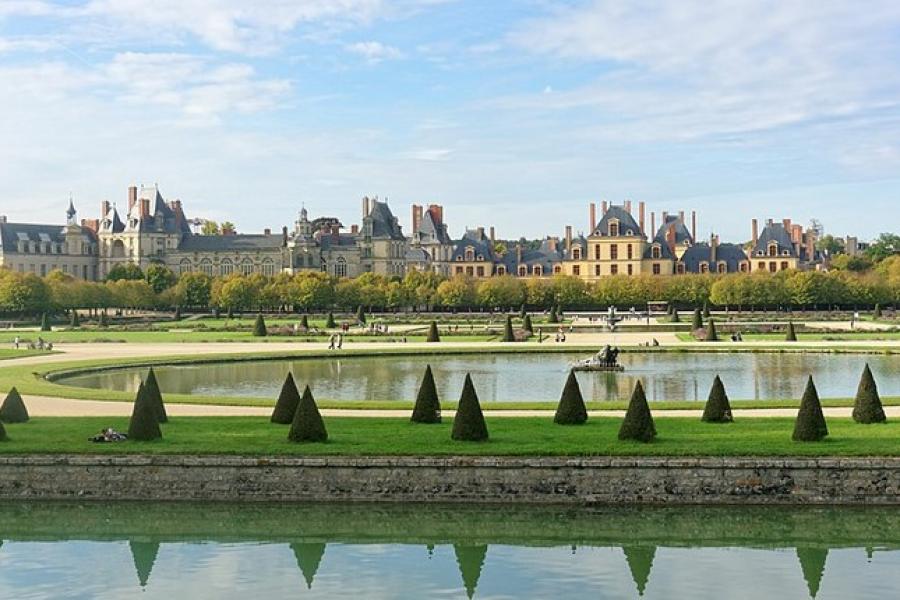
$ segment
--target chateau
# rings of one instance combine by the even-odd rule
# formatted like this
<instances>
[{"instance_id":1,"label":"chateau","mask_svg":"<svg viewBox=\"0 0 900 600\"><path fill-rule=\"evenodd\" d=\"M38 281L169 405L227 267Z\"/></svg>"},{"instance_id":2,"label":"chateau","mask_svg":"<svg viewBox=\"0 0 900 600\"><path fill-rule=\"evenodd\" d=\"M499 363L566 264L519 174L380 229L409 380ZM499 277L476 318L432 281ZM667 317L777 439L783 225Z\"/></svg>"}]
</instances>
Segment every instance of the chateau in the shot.
<instances>
[{"instance_id":1,"label":"chateau","mask_svg":"<svg viewBox=\"0 0 900 600\"><path fill-rule=\"evenodd\" d=\"M43 276L57 269L78 278L101 281L117 265L134 264L144 269L154 263L164 264L176 273L199 272L212 276L259 273L267 276L308 270L325 272L338 277L354 277L367 273L401 277L411 270L428 271L444 275L542 277L565 274L591 281L614 275L648 275L669 276L690 273L772 272L819 267L820 257L815 249L817 233L787 219L780 222L768 221L760 233L757 219L753 219L749 244L720 243L716 234L701 242L697 238L697 215L693 211L688 225L683 211L673 215L662 211L658 228L655 211L650 213L649 229L645 202L639 202L636 216L629 200L620 205L602 202L598 219L596 203L589 204L589 235L574 235L572 226L566 226L564 237L548 236L537 244L496 240L494 227L467 229L457 241L451 238L441 205L412 205L411 234L406 236L387 202L364 196L359 223L346 228L337 218L324 216L311 219L304 207L293 225L275 233L268 229L261 234L238 234L228 231L215 235L200 235L191 229L200 222L187 218L180 200L166 201L155 186L128 187L127 208L121 212L107 201L102 202L99 219L79 219L70 200L64 225L13 223L0 215L0 266Z\"/></svg>"}]
</instances>

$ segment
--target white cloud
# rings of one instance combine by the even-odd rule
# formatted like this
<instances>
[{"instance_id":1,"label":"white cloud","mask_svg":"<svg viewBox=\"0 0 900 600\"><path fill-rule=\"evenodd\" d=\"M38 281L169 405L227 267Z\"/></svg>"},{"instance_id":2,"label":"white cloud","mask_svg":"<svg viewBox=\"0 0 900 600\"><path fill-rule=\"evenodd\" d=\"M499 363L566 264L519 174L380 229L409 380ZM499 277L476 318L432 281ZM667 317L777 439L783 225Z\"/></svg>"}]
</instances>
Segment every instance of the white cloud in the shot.
<instances>
[{"instance_id":1,"label":"white cloud","mask_svg":"<svg viewBox=\"0 0 900 600\"><path fill-rule=\"evenodd\" d=\"M346 50L362 57L369 63L376 64L384 60L398 59L403 57L402 51L392 46L386 45L376 41L367 41L365 42L359 42L347 45Z\"/></svg>"},{"instance_id":2,"label":"white cloud","mask_svg":"<svg viewBox=\"0 0 900 600\"><path fill-rule=\"evenodd\" d=\"M433 162L444 161L448 160L453 152L453 149L443 148L427 148L425 149L413 150L407 154L408 157L419 161Z\"/></svg>"}]
</instances>

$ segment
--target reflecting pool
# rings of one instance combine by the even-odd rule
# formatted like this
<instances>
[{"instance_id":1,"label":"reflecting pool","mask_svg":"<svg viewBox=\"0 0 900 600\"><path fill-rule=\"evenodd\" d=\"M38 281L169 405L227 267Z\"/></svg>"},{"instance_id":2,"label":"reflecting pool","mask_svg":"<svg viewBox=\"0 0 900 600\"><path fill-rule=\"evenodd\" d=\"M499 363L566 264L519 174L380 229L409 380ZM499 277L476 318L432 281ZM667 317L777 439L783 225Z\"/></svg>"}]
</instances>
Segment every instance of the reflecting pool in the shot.
<instances>
[{"instance_id":1,"label":"reflecting pool","mask_svg":"<svg viewBox=\"0 0 900 600\"><path fill-rule=\"evenodd\" d=\"M0 597L26 599L125 598L413 598L710 598L891 598L900 590L900 510L888 508L550 508L454 506L324 505L72 504L5 504L0 509Z\"/></svg>"},{"instance_id":2,"label":"reflecting pool","mask_svg":"<svg viewBox=\"0 0 900 600\"><path fill-rule=\"evenodd\" d=\"M413 400L426 365L431 363L439 390L451 390L457 395L466 373L471 373L481 401L557 401L570 365L587 354L494 354L484 352L466 355L353 357L318 359L257 361L162 367L156 369L162 392L200 395L275 398L289 368L300 386L309 384L318 399L341 400ZM852 397L864 365L869 362L883 396L900 395L900 355L876 355L773 353L630 353L619 356L626 373L578 373L585 400L628 400L636 380L641 379L650 400L705 400L715 375L720 374L732 399L800 399L808 375L813 374L821 397ZM135 392L144 370L125 369L67 377L59 381L69 385Z\"/></svg>"}]
</instances>

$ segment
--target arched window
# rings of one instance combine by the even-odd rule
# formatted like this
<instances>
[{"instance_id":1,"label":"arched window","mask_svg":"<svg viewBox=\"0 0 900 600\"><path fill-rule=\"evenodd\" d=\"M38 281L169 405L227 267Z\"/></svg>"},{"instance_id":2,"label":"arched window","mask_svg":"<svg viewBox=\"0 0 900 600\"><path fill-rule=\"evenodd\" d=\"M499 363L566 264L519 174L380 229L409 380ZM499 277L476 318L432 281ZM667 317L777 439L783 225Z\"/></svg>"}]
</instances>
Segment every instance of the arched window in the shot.
<instances>
[{"instance_id":1,"label":"arched window","mask_svg":"<svg viewBox=\"0 0 900 600\"><path fill-rule=\"evenodd\" d=\"M224 258L220 263L219 271L222 276L226 276L232 274L234 270L234 266L232 260L228 258Z\"/></svg>"},{"instance_id":2,"label":"arched window","mask_svg":"<svg viewBox=\"0 0 900 600\"><path fill-rule=\"evenodd\" d=\"M334 275L338 277L347 277L347 267L346 260L342 257L338 257L334 265Z\"/></svg>"},{"instance_id":3,"label":"arched window","mask_svg":"<svg viewBox=\"0 0 900 600\"><path fill-rule=\"evenodd\" d=\"M747 272L748 268L748 263L744 262L741 262L739 268L740 272L745 273Z\"/></svg>"},{"instance_id":4,"label":"arched window","mask_svg":"<svg viewBox=\"0 0 900 600\"><path fill-rule=\"evenodd\" d=\"M189 259L185 258L179 262L179 273L181 274L188 273L192 271L191 262Z\"/></svg>"},{"instance_id":5,"label":"arched window","mask_svg":"<svg viewBox=\"0 0 900 600\"><path fill-rule=\"evenodd\" d=\"M777 256L777 250L778 248L777 243L773 242L768 245L768 256L772 257Z\"/></svg>"},{"instance_id":6,"label":"arched window","mask_svg":"<svg viewBox=\"0 0 900 600\"><path fill-rule=\"evenodd\" d=\"M474 248L470 247L467 247L465 251L465 261L470 262L474 261L475 255Z\"/></svg>"},{"instance_id":7,"label":"arched window","mask_svg":"<svg viewBox=\"0 0 900 600\"><path fill-rule=\"evenodd\" d=\"M619 234L619 225L618 221L610 221L608 225L608 230L609 236L613 237L617 237Z\"/></svg>"},{"instance_id":8,"label":"arched window","mask_svg":"<svg viewBox=\"0 0 900 600\"><path fill-rule=\"evenodd\" d=\"M523 277L527 275L527 267L524 265L520 265L518 268L518 276Z\"/></svg>"},{"instance_id":9,"label":"arched window","mask_svg":"<svg viewBox=\"0 0 900 600\"><path fill-rule=\"evenodd\" d=\"M654 245L651 250L651 258L656 259L660 259L661 257L661 249L658 245Z\"/></svg>"},{"instance_id":10,"label":"arched window","mask_svg":"<svg viewBox=\"0 0 900 600\"><path fill-rule=\"evenodd\" d=\"M676 272L679 274L685 274L686 269L685 268L685 264L680 262L676 265Z\"/></svg>"},{"instance_id":11,"label":"arched window","mask_svg":"<svg viewBox=\"0 0 900 600\"><path fill-rule=\"evenodd\" d=\"M705 263L705 262L700 264L700 273L701 273L705 274L709 272L709 267L708 263Z\"/></svg>"},{"instance_id":12,"label":"arched window","mask_svg":"<svg viewBox=\"0 0 900 600\"><path fill-rule=\"evenodd\" d=\"M541 265L535 265L533 268L533 275L538 276L542 276L543 274L543 269Z\"/></svg>"},{"instance_id":13,"label":"arched window","mask_svg":"<svg viewBox=\"0 0 900 600\"><path fill-rule=\"evenodd\" d=\"M200 261L200 265L199 267L201 272L209 276L213 276L213 264L211 258L204 258Z\"/></svg>"},{"instance_id":14,"label":"arched window","mask_svg":"<svg viewBox=\"0 0 900 600\"><path fill-rule=\"evenodd\" d=\"M262 271L263 275L270 276L274 276L276 272L275 264L272 258L266 257L262 262Z\"/></svg>"},{"instance_id":15,"label":"arched window","mask_svg":"<svg viewBox=\"0 0 900 600\"><path fill-rule=\"evenodd\" d=\"M727 267L726 263L722 262L719 262L717 266L718 272L719 273L726 273L727 271Z\"/></svg>"},{"instance_id":16,"label":"arched window","mask_svg":"<svg viewBox=\"0 0 900 600\"><path fill-rule=\"evenodd\" d=\"M252 274L254 270L253 261L249 257L245 257L241 262L241 274L247 275Z\"/></svg>"}]
</instances>

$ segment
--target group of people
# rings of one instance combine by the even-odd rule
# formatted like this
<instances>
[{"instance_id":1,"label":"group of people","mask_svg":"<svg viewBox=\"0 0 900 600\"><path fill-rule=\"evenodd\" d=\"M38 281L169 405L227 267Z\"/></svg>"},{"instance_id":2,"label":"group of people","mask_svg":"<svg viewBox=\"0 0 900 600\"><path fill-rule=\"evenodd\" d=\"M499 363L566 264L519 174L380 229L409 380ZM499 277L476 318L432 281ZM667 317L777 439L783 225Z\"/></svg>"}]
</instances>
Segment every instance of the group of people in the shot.
<instances>
[{"instance_id":1,"label":"group of people","mask_svg":"<svg viewBox=\"0 0 900 600\"><path fill-rule=\"evenodd\" d=\"M741 342L744 340L740 331L737 332L733 333L730 337L731 341L734 342Z\"/></svg>"},{"instance_id":2,"label":"group of people","mask_svg":"<svg viewBox=\"0 0 900 600\"><path fill-rule=\"evenodd\" d=\"M101 429L100 433L90 438L90 441L96 443L105 443L123 441L127 440L127 434L121 433L116 431L112 428Z\"/></svg>"},{"instance_id":3,"label":"group of people","mask_svg":"<svg viewBox=\"0 0 900 600\"><path fill-rule=\"evenodd\" d=\"M332 334L329 339L329 350L339 350L342 348L343 340L343 333L338 334Z\"/></svg>"},{"instance_id":4,"label":"group of people","mask_svg":"<svg viewBox=\"0 0 900 600\"><path fill-rule=\"evenodd\" d=\"M28 342L26 346L28 350L45 350L50 351L54 348L52 342L47 342L40 337L39 336L37 342ZM13 341L13 347L16 351L23 346L23 342L19 336L16 336Z\"/></svg>"}]
</instances>

